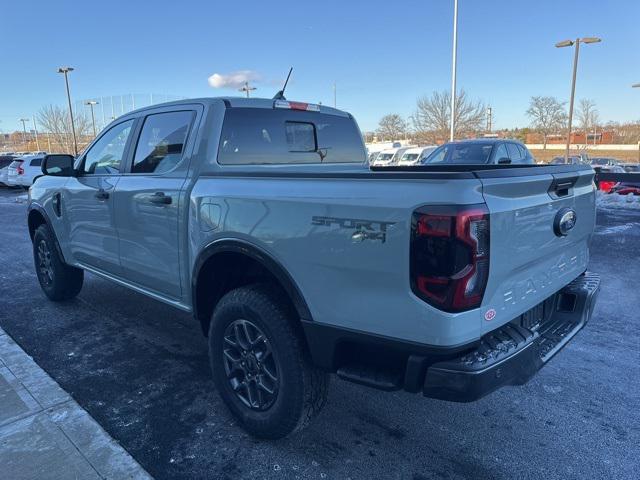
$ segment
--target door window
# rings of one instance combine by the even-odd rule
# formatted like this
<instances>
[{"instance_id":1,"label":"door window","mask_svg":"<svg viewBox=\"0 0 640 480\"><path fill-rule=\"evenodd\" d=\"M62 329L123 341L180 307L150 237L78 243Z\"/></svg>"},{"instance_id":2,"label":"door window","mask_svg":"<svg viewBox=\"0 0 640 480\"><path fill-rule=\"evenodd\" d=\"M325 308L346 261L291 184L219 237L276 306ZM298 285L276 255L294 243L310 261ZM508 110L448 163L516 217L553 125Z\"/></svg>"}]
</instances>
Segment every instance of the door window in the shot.
<instances>
[{"instance_id":1,"label":"door window","mask_svg":"<svg viewBox=\"0 0 640 480\"><path fill-rule=\"evenodd\" d=\"M32 160L31 159L30 166L33 167L40 167L42 162L42 158L37 158Z\"/></svg>"},{"instance_id":2,"label":"door window","mask_svg":"<svg viewBox=\"0 0 640 480\"><path fill-rule=\"evenodd\" d=\"M134 121L128 120L113 127L104 134L86 153L82 167L82 173L87 174L110 175L119 174L119 170L124 156L127 143Z\"/></svg>"},{"instance_id":3,"label":"door window","mask_svg":"<svg viewBox=\"0 0 640 480\"><path fill-rule=\"evenodd\" d=\"M513 143L506 143L509 155L510 159L511 157L512 164L517 164L522 163L522 158L520 150L519 150L517 145Z\"/></svg>"},{"instance_id":4,"label":"door window","mask_svg":"<svg viewBox=\"0 0 640 480\"><path fill-rule=\"evenodd\" d=\"M133 173L162 173L172 170L181 160L185 142L194 113L190 111L177 111L150 115L146 117L137 145L131 171Z\"/></svg>"},{"instance_id":5,"label":"door window","mask_svg":"<svg viewBox=\"0 0 640 480\"><path fill-rule=\"evenodd\" d=\"M501 143L496 149L494 156L494 163L498 163L502 158L509 158L505 144Z\"/></svg>"}]
</instances>

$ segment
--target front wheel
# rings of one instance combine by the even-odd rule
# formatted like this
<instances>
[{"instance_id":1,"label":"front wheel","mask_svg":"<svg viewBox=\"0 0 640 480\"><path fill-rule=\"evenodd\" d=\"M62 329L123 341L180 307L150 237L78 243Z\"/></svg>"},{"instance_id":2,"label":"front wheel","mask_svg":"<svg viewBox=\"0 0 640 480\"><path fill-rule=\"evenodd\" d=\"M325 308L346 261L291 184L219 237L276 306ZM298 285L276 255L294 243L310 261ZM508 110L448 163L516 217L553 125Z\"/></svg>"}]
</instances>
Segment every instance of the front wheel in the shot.
<instances>
[{"instance_id":1,"label":"front wheel","mask_svg":"<svg viewBox=\"0 0 640 480\"><path fill-rule=\"evenodd\" d=\"M48 224L42 224L36 229L33 239L33 246L34 262L38 280L42 289L49 299L53 301L61 301L68 300L75 297L81 290L83 283L83 270L67 265L59 253L54 235Z\"/></svg>"},{"instance_id":2,"label":"front wheel","mask_svg":"<svg viewBox=\"0 0 640 480\"><path fill-rule=\"evenodd\" d=\"M306 426L313 417L317 415L326 403L329 375L312 365L302 339L296 331L280 293L264 285L251 285L232 290L221 299L214 312L209 330L209 355L215 383L222 399L235 417L248 432L256 437L274 439L283 437Z\"/></svg>"}]
</instances>

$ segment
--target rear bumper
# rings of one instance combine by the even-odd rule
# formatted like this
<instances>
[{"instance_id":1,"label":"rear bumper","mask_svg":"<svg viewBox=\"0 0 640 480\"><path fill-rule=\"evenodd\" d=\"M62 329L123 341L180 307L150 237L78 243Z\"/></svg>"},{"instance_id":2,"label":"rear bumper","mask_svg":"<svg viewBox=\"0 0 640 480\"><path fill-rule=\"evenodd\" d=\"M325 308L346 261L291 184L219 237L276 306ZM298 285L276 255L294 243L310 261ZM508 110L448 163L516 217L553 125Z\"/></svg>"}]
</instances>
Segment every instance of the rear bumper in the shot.
<instances>
[{"instance_id":1,"label":"rear bumper","mask_svg":"<svg viewBox=\"0 0 640 480\"><path fill-rule=\"evenodd\" d=\"M423 392L425 396L453 401L467 402L476 400L505 385L520 385L525 383L571 340L591 318L600 286L600 277L596 274L587 272L576 279L556 294L551 315L538 329L532 330L516 324L510 323L486 335L475 350L455 359L432 364L428 369L425 378Z\"/></svg>"},{"instance_id":2,"label":"rear bumper","mask_svg":"<svg viewBox=\"0 0 640 480\"><path fill-rule=\"evenodd\" d=\"M312 357L316 364L330 371L337 371L338 375L347 380L385 390L405 390L411 392L421 392L427 397L460 402L474 401L505 385L520 385L525 383L573 338L591 318L599 291L600 279L597 274L586 272L543 302L545 314L542 322L533 327L519 318L491 332L472 344L449 347L434 347L383 338L320 326L311 322L303 322Z\"/></svg>"}]
</instances>

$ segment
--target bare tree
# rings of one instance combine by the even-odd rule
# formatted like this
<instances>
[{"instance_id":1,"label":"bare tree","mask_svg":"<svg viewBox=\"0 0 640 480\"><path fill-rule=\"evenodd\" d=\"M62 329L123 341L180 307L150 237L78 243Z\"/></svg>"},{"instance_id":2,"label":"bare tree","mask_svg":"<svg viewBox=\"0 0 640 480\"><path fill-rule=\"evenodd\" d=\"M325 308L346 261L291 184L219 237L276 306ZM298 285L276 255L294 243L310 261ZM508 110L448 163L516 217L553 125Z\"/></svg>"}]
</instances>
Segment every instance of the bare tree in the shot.
<instances>
[{"instance_id":1,"label":"bare tree","mask_svg":"<svg viewBox=\"0 0 640 480\"><path fill-rule=\"evenodd\" d=\"M600 122L599 115L595 102L589 99L581 99L578 106L577 115L578 122L585 133L585 143L590 129L594 129L598 124Z\"/></svg>"},{"instance_id":2,"label":"bare tree","mask_svg":"<svg viewBox=\"0 0 640 480\"><path fill-rule=\"evenodd\" d=\"M533 96L530 101L530 105L526 113L532 120L532 126L543 134L544 144L544 149L546 149L547 139L548 135L556 132L564 127L567 120L567 115L565 111L565 102L561 102L554 97L546 96Z\"/></svg>"},{"instance_id":3,"label":"bare tree","mask_svg":"<svg viewBox=\"0 0 640 480\"><path fill-rule=\"evenodd\" d=\"M422 97L417 100L417 109L411 119L414 129L419 136L428 138L433 142L447 138L450 128L451 93L447 91L436 92L429 97ZM486 107L482 101L470 99L463 89L456 95L455 122L455 136L476 133L484 128Z\"/></svg>"},{"instance_id":4,"label":"bare tree","mask_svg":"<svg viewBox=\"0 0 640 480\"><path fill-rule=\"evenodd\" d=\"M407 134L408 127L407 123L399 114L390 114L383 116L379 123L377 134L383 138L387 138L391 140L395 140Z\"/></svg>"},{"instance_id":5,"label":"bare tree","mask_svg":"<svg viewBox=\"0 0 640 480\"><path fill-rule=\"evenodd\" d=\"M48 134L52 149L61 152L73 152L73 136L69 114L66 108L53 105L49 105L44 107L38 112L37 119L42 128L42 133ZM83 114L74 114L74 121L76 134L79 145L86 143L91 127L91 121Z\"/></svg>"}]
</instances>

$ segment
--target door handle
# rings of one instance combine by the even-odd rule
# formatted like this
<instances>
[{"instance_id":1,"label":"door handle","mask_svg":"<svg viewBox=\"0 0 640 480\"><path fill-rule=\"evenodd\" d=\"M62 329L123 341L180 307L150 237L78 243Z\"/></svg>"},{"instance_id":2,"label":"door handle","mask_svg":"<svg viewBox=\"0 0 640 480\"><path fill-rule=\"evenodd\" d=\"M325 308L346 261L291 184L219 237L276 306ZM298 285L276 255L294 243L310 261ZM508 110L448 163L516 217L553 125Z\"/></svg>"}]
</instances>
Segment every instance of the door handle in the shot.
<instances>
[{"instance_id":1,"label":"door handle","mask_svg":"<svg viewBox=\"0 0 640 480\"><path fill-rule=\"evenodd\" d=\"M95 194L95 198L96 198L100 200L107 200L109 197L109 193L107 192L103 189L99 189Z\"/></svg>"},{"instance_id":2,"label":"door handle","mask_svg":"<svg viewBox=\"0 0 640 480\"><path fill-rule=\"evenodd\" d=\"M152 195L148 197L149 202L154 204L161 205L168 205L172 203L172 198L171 196L167 196L164 192L157 192Z\"/></svg>"}]
</instances>

